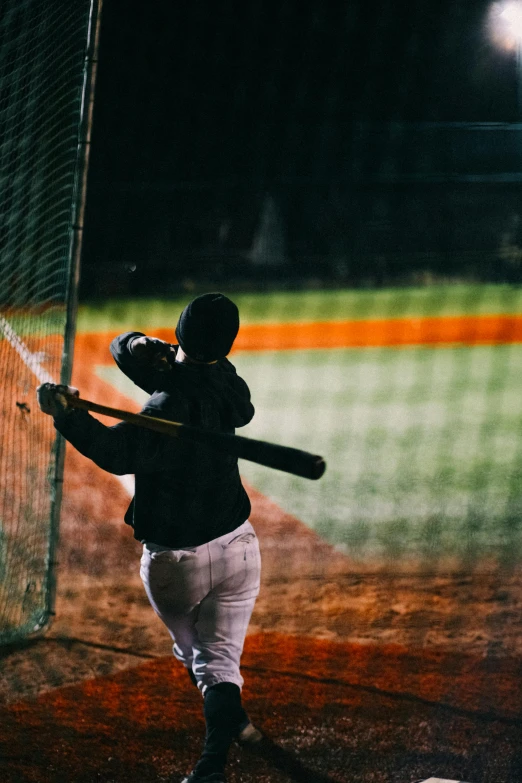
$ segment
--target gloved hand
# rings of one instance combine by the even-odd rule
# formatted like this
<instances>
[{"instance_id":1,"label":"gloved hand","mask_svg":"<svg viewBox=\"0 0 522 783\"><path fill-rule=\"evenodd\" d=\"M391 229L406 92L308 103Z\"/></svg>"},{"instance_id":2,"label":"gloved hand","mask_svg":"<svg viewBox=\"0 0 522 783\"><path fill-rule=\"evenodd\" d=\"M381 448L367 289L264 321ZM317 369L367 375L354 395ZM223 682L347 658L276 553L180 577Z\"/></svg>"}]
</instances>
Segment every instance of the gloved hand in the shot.
<instances>
[{"instance_id":1,"label":"gloved hand","mask_svg":"<svg viewBox=\"0 0 522 783\"><path fill-rule=\"evenodd\" d=\"M43 413L56 417L61 413L73 411L74 409L68 405L66 399L62 394L67 393L79 397L79 391L74 387L59 384L45 383L37 387L37 398L39 406Z\"/></svg>"},{"instance_id":2,"label":"gloved hand","mask_svg":"<svg viewBox=\"0 0 522 783\"><path fill-rule=\"evenodd\" d=\"M170 369L170 362L175 360L175 349L168 343L160 339L144 336L133 338L129 345L130 352L140 363L150 366L158 370L165 370Z\"/></svg>"}]
</instances>

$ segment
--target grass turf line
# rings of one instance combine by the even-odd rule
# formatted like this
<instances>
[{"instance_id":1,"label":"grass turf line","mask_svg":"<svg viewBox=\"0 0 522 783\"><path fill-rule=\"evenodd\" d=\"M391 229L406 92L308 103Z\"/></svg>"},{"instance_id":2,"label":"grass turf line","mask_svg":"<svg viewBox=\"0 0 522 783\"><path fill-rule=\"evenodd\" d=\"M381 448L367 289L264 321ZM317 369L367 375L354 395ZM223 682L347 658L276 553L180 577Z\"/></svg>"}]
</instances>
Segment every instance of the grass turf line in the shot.
<instances>
[{"instance_id":1,"label":"grass turf line","mask_svg":"<svg viewBox=\"0 0 522 783\"><path fill-rule=\"evenodd\" d=\"M239 306L242 323L280 323L337 320L356 320L460 315L509 314L522 313L522 288L508 285L477 285L463 284L425 287L372 290L354 290L350 289L315 291L252 293L223 292L229 295ZM192 298L191 293L183 297L144 299L117 299L82 303L79 309L77 328L79 332L95 332L168 327L174 328L181 310Z\"/></svg>"}]
</instances>

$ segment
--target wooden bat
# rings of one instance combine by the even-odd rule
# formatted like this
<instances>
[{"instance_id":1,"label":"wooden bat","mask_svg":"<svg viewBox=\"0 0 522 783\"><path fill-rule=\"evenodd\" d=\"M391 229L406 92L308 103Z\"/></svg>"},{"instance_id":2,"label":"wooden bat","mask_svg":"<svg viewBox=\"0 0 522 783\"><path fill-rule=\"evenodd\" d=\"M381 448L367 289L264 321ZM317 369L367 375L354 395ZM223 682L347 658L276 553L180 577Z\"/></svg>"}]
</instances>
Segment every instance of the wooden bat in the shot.
<instances>
[{"instance_id":1,"label":"wooden bat","mask_svg":"<svg viewBox=\"0 0 522 783\"><path fill-rule=\"evenodd\" d=\"M326 468L325 458L294 448L234 435L206 430L163 419L137 414L96 403L67 393L63 393L68 405L72 407L105 415L176 438L198 442L207 447L232 454L238 457L275 469L317 481L324 473Z\"/></svg>"}]
</instances>

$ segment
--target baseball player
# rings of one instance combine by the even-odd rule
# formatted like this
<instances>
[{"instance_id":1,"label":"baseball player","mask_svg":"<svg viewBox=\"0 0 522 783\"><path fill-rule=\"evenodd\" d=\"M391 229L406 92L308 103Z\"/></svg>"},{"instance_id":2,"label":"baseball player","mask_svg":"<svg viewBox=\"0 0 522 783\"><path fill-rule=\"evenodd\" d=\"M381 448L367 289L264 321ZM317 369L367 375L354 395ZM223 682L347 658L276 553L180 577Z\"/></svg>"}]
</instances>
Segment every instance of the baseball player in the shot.
<instances>
[{"instance_id":1,"label":"baseball player","mask_svg":"<svg viewBox=\"0 0 522 783\"><path fill-rule=\"evenodd\" d=\"M260 586L260 555L257 537L249 519L250 503L240 479L236 457L193 443L182 441L123 422L108 428L85 412L68 406L59 386L44 383L37 391L41 411L53 416L56 428L76 449L107 471L117 474L135 473L135 495L125 515L125 522L133 527L134 537L143 544L140 574L151 605L172 636L174 656L186 667L190 678L201 692L207 733L201 756L184 783L224 783L227 754L234 738L243 744L258 744L263 736L251 723L242 705L240 662L246 632ZM239 329L239 311L232 301L218 292L195 297L182 311L176 329L177 344L170 344L135 331L122 334L111 343L111 353L119 368L150 396L141 413L230 434L250 421L254 414L247 385L236 373L234 366L226 359Z\"/></svg>"}]
</instances>

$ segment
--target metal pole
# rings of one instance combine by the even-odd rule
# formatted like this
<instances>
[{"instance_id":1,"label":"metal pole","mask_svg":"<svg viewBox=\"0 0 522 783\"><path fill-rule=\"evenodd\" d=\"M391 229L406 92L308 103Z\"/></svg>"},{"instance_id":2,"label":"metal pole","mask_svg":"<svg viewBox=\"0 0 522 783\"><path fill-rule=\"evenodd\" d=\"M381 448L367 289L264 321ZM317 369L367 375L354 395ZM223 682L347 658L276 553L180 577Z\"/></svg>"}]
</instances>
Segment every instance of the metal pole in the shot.
<instances>
[{"instance_id":1,"label":"metal pole","mask_svg":"<svg viewBox=\"0 0 522 783\"><path fill-rule=\"evenodd\" d=\"M522 122L522 36L517 36L516 51L516 65L517 73L516 71L517 85L517 122Z\"/></svg>"},{"instance_id":2,"label":"metal pole","mask_svg":"<svg viewBox=\"0 0 522 783\"><path fill-rule=\"evenodd\" d=\"M71 240L69 254L69 270L66 291L66 319L60 383L69 385L71 377L78 302L78 292L86 197L89 155L90 151L94 95L97 67L102 0L91 0L85 59L78 144L77 165L71 223ZM59 533L59 524L65 456L65 440L58 434L55 446L54 488L52 502L47 568L46 611L42 628L48 625L54 613L56 590L55 559Z\"/></svg>"},{"instance_id":3,"label":"metal pole","mask_svg":"<svg viewBox=\"0 0 522 783\"><path fill-rule=\"evenodd\" d=\"M100 25L102 6L102 0L91 0L91 12L85 61L84 81L82 93L82 103L78 147L77 167L75 187L75 202L73 207L69 273L66 294L67 309L62 367L61 382L68 385L71 377L78 302L78 292L87 187L88 164L90 152L95 83L97 70Z\"/></svg>"}]
</instances>

